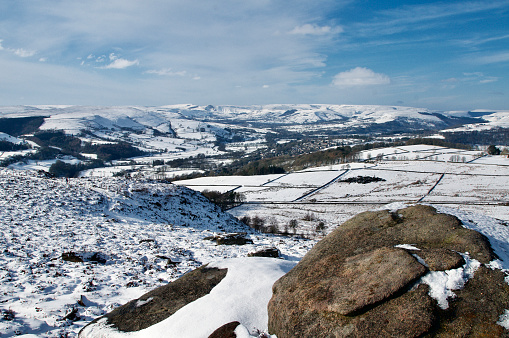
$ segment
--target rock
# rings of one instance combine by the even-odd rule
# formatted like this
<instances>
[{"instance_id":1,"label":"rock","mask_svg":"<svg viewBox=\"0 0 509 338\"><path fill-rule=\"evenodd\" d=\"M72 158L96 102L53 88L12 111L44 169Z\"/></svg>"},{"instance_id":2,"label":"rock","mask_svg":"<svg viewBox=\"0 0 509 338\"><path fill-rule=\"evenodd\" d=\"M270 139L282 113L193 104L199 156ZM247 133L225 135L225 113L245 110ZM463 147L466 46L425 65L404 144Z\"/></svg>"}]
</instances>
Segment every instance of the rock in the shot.
<instances>
[{"instance_id":1,"label":"rock","mask_svg":"<svg viewBox=\"0 0 509 338\"><path fill-rule=\"evenodd\" d=\"M228 233L226 234L216 235L204 238L205 240L209 240L214 241L219 245L241 245L250 244L254 242L250 239L246 238L246 233Z\"/></svg>"},{"instance_id":2,"label":"rock","mask_svg":"<svg viewBox=\"0 0 509 338\"><path fill-rule=\"evenodd\" d=\"M72 262L83 262L83 258L79 255L73 252L63 252L61 256L62 260Z\"/></svg>"},{"instance_id":3,"label":"rock","mask_svg":"<svg viewBox=\"0 0 509 338\"><path fill-rule=\"evenodd\" d=\"M259 250L255 252L250 253L246 256L251 257L265 257L280 258L281 254L279 250L275 247L269 247L271 248L266 248Z\"/></svg>"},{"instance_id":4,"label":"rock","mask_svg":"<svg viewBox=\"0 0 509 338\"><path fill-rule=\"evenodd\" d=\"M463 290L457 291L457 297L449 302L450 308L446 310L439 309L437 302L428 295L429 286L414 283L429 269L437 271L453 269L465 264L463 257L457 252L469 252L470 257L485 264L495 258L488 240L477 232L465 228L455 216L437 213L433 207L418 205L393 212L379 211L362 213L349 220L315 245L291 271L279 279L273 286L273 296L268 305L269 323L269 332L279 338L294 337L416 337L425 335L456 336L455 331L479 336L484 331L490 336L498 336L509 332L497 324L498 318L509 306L509 287L504 281L504 274L484 268L475 273ZM396 248L408 243L421 250ZM500 295L495 302L489 294Z\"/></svg>"},{"instance_id":5,"label":"rock","mask_svg":"<svg viewBox=\"0 0 509 338\"><path fill-rule=\"evenodd\" d=\"M105 264L107 261L103 254L97 252L93 253L88 252L82 253L68 252L64 252L61 256L62 260L72 262L94 262L102 264Z\"/></svg>"},{"instance_id":6,"label":"rock","mask_svg":"<svg viewBox=\"0 0 509 338\"><path fill-rule=\"evenodd\" d=\"M79 314L78 315L79 311L78 308L72 308L63 318L63 320L76 321L80 319Z\"/></svg>"},{"instance_id":7,"label":"rock","mask_svg":"<svg viewBox=\"0 0 509 338\"><path fill-rule=\"evenodd\" d=\"M404 250L384 247L370 252L342 259L336 255L329 256L317 262L312 274L304 277L301 281L306 291L301 294L302 301L309 299L309 308L319 311L328 311L345 315L351 315L383 300L395 295L425 273L427 269L414 258Z\"/></svg>"},{"instance_id":8,"label":"rock","mask_svg":"<svg viewBox=\"0 0 509 338\"><path fill-rule=\"evenodd\" d=\"M238 321L233 321L222 326L217 329L211 334L210 334L208 338L236 338L237 336L234 331L240 324Z\"/></svg>"},{"instance_id":9,"label":"rock","mask_svg":"<svg viewBox=\"0 0 509 338\"><path fill-rule=\"evenodd\" d=\"M509 286L504 279L506 276L501 270L494 270L481 266L475 273L474 278L470 279L462 290L454 291L457 296L453 302L450 302L450 309L446 312L456 314L452 316L445 315L438 333L442 336L471 337L508 337L509 333L501 326L496 324L501 314L503 314L505 309L509 309Z\"/></svg>"},{"instance_id":10,"label":"rock","mask_svg":"<svg viewBox=\"0 0 509 338\"><path fill-rule=\"evenodd\" d=\"M106 318L108 324L120 331L128 332L141 330L164 320L189 303L208 294L226 275L227 269L210 268L203 266L187 273L175 281L151 291L145 294L138 299L133 300L103 316L96 319L83 328L79 333L79 337L87 337L87 333L93 330L94 325Z\"/></svg>"},{"instance_id":11,"label":"rock","mask_svg":"<svg viewBox=\"0 0 509 338\"><path fill-rule=\"evenodd\" d=\"M14 320L15 316L15 315L14 311L10 309L5 309L7 310L1 310L2 319L6 321L10 321Z\"/></svg>"},{"instance_id":12,"label":"rock","mask_svg":"<svg viewBox=\"0 0 509 338\"><path fill-rule=\"evenodd\" d=\"M422 258L426 263L429 269L433 271L443 271L458 268L465 264L464 258L459 254L451 250L445 249L424 249L417 251L412 251L412 253Z\"/></svg>"}]
</instances>

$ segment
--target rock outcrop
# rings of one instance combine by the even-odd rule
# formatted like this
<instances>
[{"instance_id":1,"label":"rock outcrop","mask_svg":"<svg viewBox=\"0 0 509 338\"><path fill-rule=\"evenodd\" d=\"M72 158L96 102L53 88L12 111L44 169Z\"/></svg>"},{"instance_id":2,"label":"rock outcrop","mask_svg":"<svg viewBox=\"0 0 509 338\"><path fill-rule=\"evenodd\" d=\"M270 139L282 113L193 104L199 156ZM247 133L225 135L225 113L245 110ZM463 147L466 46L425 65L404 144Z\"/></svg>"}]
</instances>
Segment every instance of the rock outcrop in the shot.
<instances>
[{"instance_id":1,"label":"rock outcrop","mask_svg":"<svg viewBox=\"0 0 509 338\"><path fill-rule=\"evenodd\" d=\"M496 324L499 318L509 306L509 287L504 280L504 273L483 266L495 258L488 240L478 232L464 228L459 219L450 215L437 213L433 207L418 205L393 212L386 211L366 212L358 215L343 224L312 248L295 268L278 280L273 287L273 296L268 306L269 318L269 332L279 338L294 337L416 337L425 335L454 337L477 336L495 337L509 334L502 326ZM480 262L481 266L461 290L455 291L456 297L450 301L448 309L442 309L429 294L430 286L419 282L421 277L431 271L443 271L458 268L465 264L464 257L458 253L468 253L469 257Z\"/></svg>"},{"instance_id":2,"label":"rock outcrop","mask_svg":"<svg viewBox=\"0 0 509 338\"><path fill-rule=\"evenodd\" d=\"M87 337L88 328L93 327L97 322L106 320L105 324L120 331L137 331L151 326L164 320L186 305L197 299L206 295L226 276L227 269L210 268L204 266L187 273L177 280L173 282L147 293L138 299L133 300L114 310L103 316L96 319L83 328L80 332L79 337Z\"/></svg>"}]
</instances>

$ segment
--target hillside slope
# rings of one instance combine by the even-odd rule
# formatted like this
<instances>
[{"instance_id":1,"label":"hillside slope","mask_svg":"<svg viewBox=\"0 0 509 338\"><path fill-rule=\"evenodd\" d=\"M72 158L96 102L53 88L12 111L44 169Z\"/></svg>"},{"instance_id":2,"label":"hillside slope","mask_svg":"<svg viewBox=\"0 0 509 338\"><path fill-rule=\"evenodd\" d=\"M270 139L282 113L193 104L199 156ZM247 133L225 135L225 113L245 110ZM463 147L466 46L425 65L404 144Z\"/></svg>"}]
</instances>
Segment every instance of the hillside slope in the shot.
<instances>
[{"instance_id":1,"label":"hillside slope","mask_svg":"<svg viewBox=\"0 0 509 338\"><path fill-rule=\"evenodd\" d=\"M74 336L85 323L119 305L157 286L162 285L203 264L223 258L243 257L260 247L278 245L287 258L302 256L313 242L256 235L236 219L209 202L202 195L187 188L166 184L120 179L50 179L36 172L0 169L0 231L4 234L0 240L0 309L4 320L0 320L0 332L9 336L17 334L33 334L44 337ZM247 231L249 238L255 243L242 246L219 246L204 238L218 232L228 232Z\"/></svg>"}]
</instances>

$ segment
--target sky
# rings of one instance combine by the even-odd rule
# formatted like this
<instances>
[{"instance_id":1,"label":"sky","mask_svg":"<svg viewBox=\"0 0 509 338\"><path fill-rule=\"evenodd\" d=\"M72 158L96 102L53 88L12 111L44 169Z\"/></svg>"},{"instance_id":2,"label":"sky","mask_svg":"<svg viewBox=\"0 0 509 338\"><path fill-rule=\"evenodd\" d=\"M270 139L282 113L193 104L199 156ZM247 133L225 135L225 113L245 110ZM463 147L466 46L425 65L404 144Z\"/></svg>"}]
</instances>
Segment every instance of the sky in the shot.
<instances>
[{"instance_id":1,"label":"sky","mask_svg":"<svg viewBox=\"0 0 509 338\"><path fill-rule=\"evenodd\" d=\"M509 109L509 0L472 1L282 0L1 0L0 5L0 105L131 105L156 106L187 103L202 105L254 105L280 103L369 104L408 106L440 110Z\"/></svg>"}]
</instances>

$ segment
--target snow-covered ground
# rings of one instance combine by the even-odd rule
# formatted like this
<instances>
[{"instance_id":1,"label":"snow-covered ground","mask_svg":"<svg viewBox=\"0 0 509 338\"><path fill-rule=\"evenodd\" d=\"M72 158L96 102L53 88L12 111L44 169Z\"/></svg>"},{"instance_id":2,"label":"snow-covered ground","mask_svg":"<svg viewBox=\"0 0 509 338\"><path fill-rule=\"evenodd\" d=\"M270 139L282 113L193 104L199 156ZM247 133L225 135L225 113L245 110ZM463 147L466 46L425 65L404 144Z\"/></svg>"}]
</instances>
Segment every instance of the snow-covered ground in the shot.
<instances>
[{"instance_id":1,"label":"snow-covered ground","mask_svg":"<svg viewBox=\"0 0 509 338\"><path fill-rule=\"evenodd\" d=\"M0 169L0 228L3 235L0 241L0 308L4 318L14 315L13 320L0 320L0 331L3 336L30 334L44 337L73 336L88 322L118 306L203 264L227 258L246 257L248 253L264 247L277 246L287 260L294 261L303 256L315 242L295 238L256 234L191 190L169 184L109 178L49 179L33 171L20 171ZM254 243L241 246L218 246L204 238L215 232L247 231ZM78 263L63 260L62 255L71 253L84 258L85 262ZM74 310L80 319L65 317Z\"/></svg>"},{"instance_id":2,"label":"snow-covered ground","mask_svg":"<svg viewBox=\"0 0 509 338\"><path fill-rule=\"evenodd\" d=\"M205 189L223 191L232 190L244 194L247 203L229 211L236 216L258 216L277 221L279 228L283 229L293 219L298 220L300 233L312 234L319 222L324 222L328 229L332 229L336 226L357 213L371 209L377 205L396 202L428 202L487 214L503 220L509 220L509 158L502 156L482 156L469 151L426 145L417 145L363 151L359 156L363 159L379 157L380 161L341 164L316 168L308 168L302 171L289 173L284 175L207 177L174 182L201 191ZM357 176L376 177L384 180L365 184L342 182ZM461 161L462 155L476 160ZM450 161L451 156L458 156L460 161ZM393 156L407 156L394 159Z\"/></svg>"},{"instance_id":3,"label":"snow-covered ground","mask_svg":"<svg viewBox=\"0 0 509 338\"><path fill-rule=\"evenodd\" d=\"M169 334L179 337L199 338L208 336L217 328L226 323L239 320L240 324L235 330L236 336L241 338L266 337L268 316L267 305L271 297L272 283L292 268L295 263L271 258L236 258L215 262L210 266L228 269L226 277L207 295L185 306L168 318L150 327L136 332L126 333L115 330L101 321L87 328L84 332L84 337L105 337L112 338L135 337L163 337ZM466 261L461 267L445 271L428 271L417 283L427 284L430 288L429 294L443 310L449 308L449 300L456 296L455 291L464 287L465 283L474 276L481 263L470 258L468 253L460 253ZM442 207L438 207L438 211L453 214L461 220L465 227L479 231L489 239L498 258L488 264L490 268L509 271L509 231L506 225L489 217ZM499 316L498 324L509 329L509 309ZM402 202L384 206L384 209L395 210L406 207ZM396 245L408 249L417 250L415 256L419 255L419 248L409 244ZM198 320L201 325L192 325Z\"/></svg>"},{"instance_id":4,"label":"snow-covered ground","mask_svg":"<svg viewBox=\"0 0 509 338\"><path fill-rule=\"evenodd\" d=\"M501 260L492 264L508 270L509 243L509 159L502 156L486 156L469 163L431 160L419 155L419 159L341 164L281 175L210 177L178 182L174 185L133 179L102 177L84 177L76 179L48 179L42 174L29 170L0 169L0 229L3 235L0 241L0 307L4 320L0 320L0 332L4 335L33 335L45 337L74 336L86 323L112 309L203 264L213 262L219 266L229 266L229 283L244 274L264 276L270 281L286 271L308 251L319 238L359 212L385 208L401 208L418 201L433 205L441 211L457 215L469 227L481 231L491 239ZM268 225L293 232L289 225L291 219L298 222L295 232L316 238L312 240L255 233L209 203L200 195L178 184L197 190L234 190L245 194L247 203L228 211L235 217L247 216L263 218ZM254 334L256 329L263 331L267 296L262 296L258 301L232 311L252 311L253 317L245 316L243 338ZM247 231L254 243L241 246L219 246L203 239L215 232ZM244 260L248 253L267 246L277 246L286 260L277 262ZM387 154L398 152L441 155L458 154L458 150L425 146L387 148ZM364 184L342 181L356 176L377 177L386 180ZM63 254L84 257L84 262L63 261ZM257 288L247 282L242 282L243 290L249 293ZM210 302L203 300L203 310L210 310ZM271 282L267 282L266 289L257 291L266 295ZM104 174L110 176L116 169L111 167ZM184 309L184 319L194 310ZM220 288L213 297L223 297ZM175 326L164 326L170 322L160 325L157 330ZM322 222L326 230L316 228ZM449 291L439 296L446 299ZM228 318L220 317L218 322Z\"/></svg>"}]
</instances>

